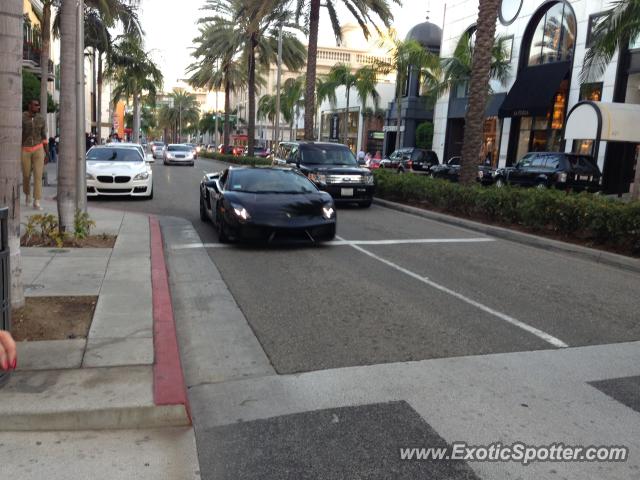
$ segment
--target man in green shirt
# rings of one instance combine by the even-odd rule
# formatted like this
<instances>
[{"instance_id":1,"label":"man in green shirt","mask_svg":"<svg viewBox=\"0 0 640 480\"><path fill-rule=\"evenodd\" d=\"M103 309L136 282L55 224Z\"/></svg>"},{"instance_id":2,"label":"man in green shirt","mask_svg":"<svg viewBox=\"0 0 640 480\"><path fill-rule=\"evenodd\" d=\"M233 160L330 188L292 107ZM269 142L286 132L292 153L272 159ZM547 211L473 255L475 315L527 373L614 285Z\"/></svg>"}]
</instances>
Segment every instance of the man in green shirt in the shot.
<instances>
[{"instance_id":1,"label":"man in green shirt","mask_svg":"<svg viewBox=\"0 0 640 480\"><path fill-rule=\"evenodd\" d=\"M40 114L40 104L38 100L32 100L28 106L28 111L23 113L22 124L22 157L23 191L26 197L26 203L28 206L31 201L31 172L33 172L34 178L34 186L33 207L41 211L40 201L42 197L42 181L47 140L45 119Z\"/></svg>"}]
</instances>

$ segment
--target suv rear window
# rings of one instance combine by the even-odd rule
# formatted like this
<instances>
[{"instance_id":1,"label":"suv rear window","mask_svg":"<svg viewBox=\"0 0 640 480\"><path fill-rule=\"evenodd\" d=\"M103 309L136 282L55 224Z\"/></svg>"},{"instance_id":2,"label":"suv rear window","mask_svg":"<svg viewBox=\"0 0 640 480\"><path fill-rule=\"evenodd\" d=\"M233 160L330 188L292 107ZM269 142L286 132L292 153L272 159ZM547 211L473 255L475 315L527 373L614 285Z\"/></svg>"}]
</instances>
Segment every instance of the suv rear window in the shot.
<instances>
[{"instance_id":1,"label":"suv rear window","mask_svg":"<svg viewBox=\"0 0 640 480\"><path fill-rule=\"evenodd\" d=\"M576 172L591 173L600 172L600 171L591 158L585 155L567 155L567 160L571 169Z\"/></svg>"}]
</instances>

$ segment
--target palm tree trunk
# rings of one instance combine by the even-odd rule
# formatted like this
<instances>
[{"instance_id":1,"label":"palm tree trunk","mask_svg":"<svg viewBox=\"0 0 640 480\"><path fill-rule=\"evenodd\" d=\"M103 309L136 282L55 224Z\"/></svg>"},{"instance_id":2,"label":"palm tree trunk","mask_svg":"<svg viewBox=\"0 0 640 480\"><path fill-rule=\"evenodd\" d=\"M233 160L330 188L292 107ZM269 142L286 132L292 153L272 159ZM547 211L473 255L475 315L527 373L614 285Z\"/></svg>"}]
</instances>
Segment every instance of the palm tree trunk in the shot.
<instances>
[{"instance_id":1,"label":"palm tree trunk","mask_svg":"<svg viewBox=\"0 0 640 480\"><path fill-rule=\"evenodd\" d=\"M257 40L255 34L252 34L250 40L250 48L248 66L249 69L248 74L248 128L247 138L248 156L251 157L254 155L255 123L255 108L256 110L255 101L255 50L257 46Z\"/></svg>"},{"instance_id":2,"label":"palm tree trunk","mask_svg":"<svg viewBox=\"0 0 640 480\"><path fill-rule=\"evenodd\" d=\"M0 207L9 207L8 229L10 257L10 298L12 307L20 307L24 305L24 295L22 281L22 266L20 250L20 186L19 161L21 153L21 110L22 88L21 74L22 64L22 37L23 21L22 10L23 2L19 0L3 0L0 4L0 56L3 60L0 76L0 109L3 113L3 120L0 124L0 155Z\"/></svg>"},{"instance_id":3,"label":"palm tree trunk","mask_svg":"<svg viewBox=\"0 0 640 480\"><path fill-rule=\"evenodd\" d=\"M133 136L132 143L139 143L140 127L140 94L136 92L133 96L133 110L134 108L133 117Z\"/></svg>"},{"instance_id":4,"label":"palm tree trunk","mask_svg":"<svg viewBox=\"0 0 640 480\"><path fill-rule=\"evenodd\" d=\"M464 138L460 171L460 183L470 185L474 183L479 162L479 153L482 147L483 137L483 128L485 117L485 109L491 65L491 53L495 34L498 9L501 0L481 0L479 4L479 11L476 35L476 42L473 56L468 108L465 120Z\"/></svg>"},{"instance_id":5,"label":"palm tree trunk","mask_svg":"<svg viewBox=\"0 0 640 480\"><path fill-rule=\"evenodd\" d=\"M57 200L60 231L65 232L73 231L76 200L76 161L77 151L76 147L77 121L76 73L77 65L76 51L77 39L77 6L75 0L62 0L60 9L61 55L60 125L60 147L58 169L58 187Z\"/></svg>"},{"instance_id":6,"label":"palm tree trunk","mask_svg":"<svg viewBox=\"0 0 640 480\"><path fill-rule=\"evenodd\" d=\"M398 94L396 98L396 113L397 117L396 124L396 136L395 149L397 150L402 147L400 147L400 140L401 118L401 96Z\"/></svg>"},{"instance_id":7,"label":"palm tree trunk","mask_svg":"<svg viewBox=\"0 0 640 480\"><path fill-rule=\"evenodd\" d=\"M304 140L314 140L314 125L315 99L317 49L319 22L321 0L311 0L310 5L310 18L308 44L308 51L305 94L304 131Z\"/></svg>"},{"instance_id":8,"label":"palm tree trunk","mask_svg":"<svg viewBox=\"0 0 640 480\"><path fill-rule=\"evenodd\" d=\"M290 141L294 141L293 127L294 123L292 118L292 121L290 123Z\"/></svg>"},{"instance_id":9,"label":"palm tree trunk","mask_svg":"<svg viewBox=\"0 0 640 480\"><path fill-rule=\"evenodd\" d=\"M225 97L224 114L223 137L223 145L225 146L229 145L230 139L230 108L230 98L231 90L229 82L225 82Z\"/></svg>"},{"instance_id":10,"label":"palm tree trunk","mask_svg":"<svg viewBox=\"0 0 640 480\"><path fill-rule=\"evenodd\" d=\"M349 85L345 85L346 91L346 101L345 118L343 130L344 134L344 144L348 146L348 140L349 118L349 114L350 94L350 90Z\"/></svg>"},{"instance_id":11,"label":"palm tree trunk","mask_svg":"<svg viewBox=\"0 0 640 480\"><path fill-rule=\"evenodd\" d=\"M50 55L51 16L51 5L50 1L45 1L43 7L43 19L41 29L41 55L40 59L41 65L40 96L41 113L47 125L48 89L48 67Z\"/></svg>"},{"instance_id":12,"label":"palm tree trunk","mask_svg":"<svg viewBox=\"0 0 640 480\"><path fill-rule=\"evenodd\" d=\"M96 107L97 129L97 138L98 144L102 143L101 139L102 125L102 102L103 80L103 69L102 52L98 49L97 76L97 98Z\"/></svg>"}]
</instances>

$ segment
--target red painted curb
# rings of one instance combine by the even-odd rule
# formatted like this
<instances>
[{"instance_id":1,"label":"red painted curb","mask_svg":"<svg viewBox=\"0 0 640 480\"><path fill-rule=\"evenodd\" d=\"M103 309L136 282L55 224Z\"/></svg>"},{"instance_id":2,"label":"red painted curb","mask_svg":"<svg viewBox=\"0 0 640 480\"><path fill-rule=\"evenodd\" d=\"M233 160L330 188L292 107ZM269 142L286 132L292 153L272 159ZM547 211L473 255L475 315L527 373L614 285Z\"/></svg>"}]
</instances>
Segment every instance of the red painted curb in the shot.
<instances>
[{"instance_id":1,"label":"red painted curb","mask_svg":"<svg viewBox=\"0 0 640 480\"><path fill-rule=\"evenodd\" d=\"M154 343L154 401L156 405L184 405L190 420L191 414L179 354L174 317L170 293L161 232L157 216L149 216L150 230L152 291L153 303Z\"/></svg>"}]
</instances>

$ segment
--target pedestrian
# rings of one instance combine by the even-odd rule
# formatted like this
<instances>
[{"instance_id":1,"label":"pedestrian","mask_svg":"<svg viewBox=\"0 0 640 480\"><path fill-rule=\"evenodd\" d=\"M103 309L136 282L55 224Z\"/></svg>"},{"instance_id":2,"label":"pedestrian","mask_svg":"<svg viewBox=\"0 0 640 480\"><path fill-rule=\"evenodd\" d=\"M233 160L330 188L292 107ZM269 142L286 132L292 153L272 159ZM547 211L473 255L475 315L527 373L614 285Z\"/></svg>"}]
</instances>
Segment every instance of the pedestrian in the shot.
<instances>
[{"instance_id":1,"label":"pedestrian","mask_svg":"<svg viewBox=\"0 0 640 480\"><path fill-rule=\"evenodd\" d=\"M57 153L55 143L55 138L53 137L49 137L48 142L49 152L49 156L50 162L55 163L57 160Z\"/></svg>"},{"instance_id":2,"label":"pedestrian","mask_svg":"<svg viewBox=\"0 0 640 480\"><path fill-rule=\"evenodd\" d=\"M365 152L361 149L360 149L357 154L357 160L359 165L363 165L365 161Z\"/></svg>"},{"instance_id":3,"label":"pedestrian","mask_svg":"<svg viewBox=\"0 0 640 480\"><path fill-rule=\"evenodd\" d=\"M23 177L23 189L26 205L31 204L31 173L33 172L34 180L33 195L33 209L42 210L40 203L42 195L42 182L45 156L47 152L48 144L45 121L40 113L40 104L38 100L31 100L28 105L28 110L23 113L22 122L22 145L21 162Z\"/></svg>"},{"instance_id":4,"label":"pedestrian","mask_svg":"<svg viewBox=\"0 0 640 480\"><path fill-rule=\"evenodd\" d=\"M0 330L0 368L6 371L15 369L17 365L17 355L16 344L9 331Z\"/></svg>"},{"instance_id":5,"label":"pedestrian","mask_svg":"<svg viewBox=\"0 0 640 480\"><path fill-rule=\"evenodd\" d=\"M365 166L368 167L370 166L371 162L372 156L370 152L367 152L365 156Z\"/></svg>"},{"instance_id":6,"label":"pedestrian","mask_svg":"<svg viewBox=\"0 0 640 480\"><path fill-rule=\"evenodd\" d=\"M383 159L382 158L381 153L380 151L376 151L375 156L374 154L374 159L379 160Z\"/></svg>"}]
</instances>

